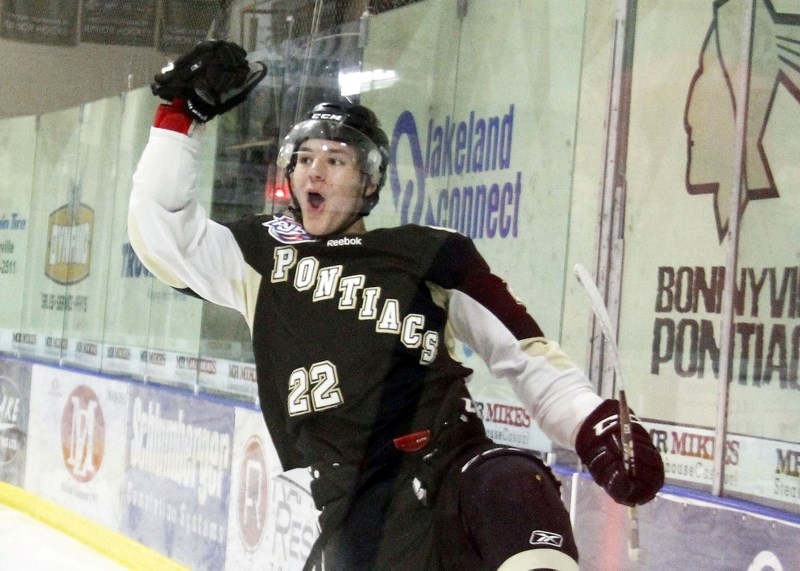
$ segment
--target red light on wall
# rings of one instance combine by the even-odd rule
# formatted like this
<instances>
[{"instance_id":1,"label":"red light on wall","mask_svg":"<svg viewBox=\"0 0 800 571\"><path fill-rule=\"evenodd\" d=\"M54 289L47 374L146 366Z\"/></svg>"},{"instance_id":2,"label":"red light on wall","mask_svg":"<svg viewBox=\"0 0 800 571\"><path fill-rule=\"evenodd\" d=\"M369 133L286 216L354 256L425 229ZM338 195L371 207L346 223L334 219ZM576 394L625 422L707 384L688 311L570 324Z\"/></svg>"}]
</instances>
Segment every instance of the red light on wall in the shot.
<instances>
[{"instance_id":1,"label":"red light on wall","mask_svg":"<svg viewBox=\"0 0 800 571\"><path fill-rule=\"evenodd\" d=\"M291 197L289 191L285 188L281 186L274 186L268 183L265 189L267 199L272 201L281 202L289 202Z\"/></svg>"}]
</instances>

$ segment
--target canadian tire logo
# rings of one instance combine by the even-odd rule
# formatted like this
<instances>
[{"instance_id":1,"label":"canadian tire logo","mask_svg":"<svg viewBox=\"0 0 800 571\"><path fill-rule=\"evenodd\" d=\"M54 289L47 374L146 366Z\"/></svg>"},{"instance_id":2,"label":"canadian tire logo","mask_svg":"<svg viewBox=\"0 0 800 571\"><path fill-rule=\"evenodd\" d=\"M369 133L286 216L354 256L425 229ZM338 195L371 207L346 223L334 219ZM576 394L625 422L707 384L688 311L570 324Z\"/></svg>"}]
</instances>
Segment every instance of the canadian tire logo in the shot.
<instances>
[{"instance_id":1,"label":"canadian tire logo","mask_svg":"<svg viewBox=\"0 0 800 571\"><path fill-rule=\"evenodd\" d=\"M72 477L82 483L92 480L99 470L103 461L105 442L105 431L104 420L100 403L95 393L88 387L84 385L79 385L68 396L62 416L61 429L62 454L65 466Z\"/></svg>"},{"instance_id":2,"label":"canadian tire logo","mask_svg":"<svg viewBox=\"0 0 800 571\"><path fill-rule=\"evenodd\" d=\"M787 173L800 162L800 146L797 135L800 128L800 2L755 1L751 26L752 45L743 51L743 2L716 0L713 4L713 18L701 48L698 67L691 81L687 98L684 119L687 143L686 189L691 195L712 194L718 236L721 242L729 228L729 206L731 194L736 186L736 156L737 142L743 134L741 216L750 201L780 197L780 192L789 192L788 183L796 184ZM738 133L736 122L737 110L741 104L747 105L743 133ZM740 101L743 81L747 86L746 102ZM748 53L748 60L742 61L742 53Z\"/></svg>"},{"instance_id":3,"label":"canadian tire logo","mask_svg":"<svg viewBox=\"0 0 800 571\"><path fill-rule=\"evenodd\" d=\"M246 549L253 551L259 546L264 534L268 508L269 478L269 473L263 445L259 437L253 436L246 442L240 465L237 501L237 517L242 541Z\"/></svg>"}]
</instances>

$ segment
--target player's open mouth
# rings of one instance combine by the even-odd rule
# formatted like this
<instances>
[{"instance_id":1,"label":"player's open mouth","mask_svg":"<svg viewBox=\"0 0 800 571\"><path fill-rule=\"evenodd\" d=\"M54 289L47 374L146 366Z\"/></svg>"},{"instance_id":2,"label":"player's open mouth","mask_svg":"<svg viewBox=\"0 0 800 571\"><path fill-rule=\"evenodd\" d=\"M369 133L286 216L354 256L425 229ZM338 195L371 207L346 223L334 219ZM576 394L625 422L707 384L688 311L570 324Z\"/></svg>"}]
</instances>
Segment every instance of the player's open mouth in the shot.
<instances>
[{"instance_id":1,"label":"player's open mouth","mask_svg":"<svg viewBox=\"0 0 800 571\"><path fill-rule=\"evenodd\" d=\"M316 210L320 208L324 202L324 198L321 194L314 192L309 192L307 195L307 200L309 205L312 209Z\"/></svg>"}]
</instances>

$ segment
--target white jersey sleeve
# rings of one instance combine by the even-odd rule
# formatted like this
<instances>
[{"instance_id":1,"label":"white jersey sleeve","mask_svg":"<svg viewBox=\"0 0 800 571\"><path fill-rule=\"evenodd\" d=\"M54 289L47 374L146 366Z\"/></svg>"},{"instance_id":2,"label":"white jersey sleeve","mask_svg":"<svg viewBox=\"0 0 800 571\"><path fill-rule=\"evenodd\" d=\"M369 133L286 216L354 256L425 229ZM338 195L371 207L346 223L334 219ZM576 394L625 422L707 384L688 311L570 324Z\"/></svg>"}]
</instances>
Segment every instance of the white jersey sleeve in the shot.
<instances>
[{"instance_id":1,"label":"white jersey sleeve","mask_svg":"<svg viewBox=\"0 0 800 571\"><path fill-rule=\"evenodd\" d=\"M504 281L493 273L471 240L455 232L433 265L432 276L434 282L445 288L449 330L454 337L465 343L481 357L494 377L508 381L517 397L548 437L559 446L573 449L578 430L586 417L603 401L582 371L567 357L556 343L548 339L522 303L513 295Z\"/></svg>"},{"instance_id":2,"label":"white jersey sleeve","mask_svg":"<svg viewBox=\"0 0 800 571\"><path fill-rule=\"evenodd\" d=\"M575 438L583 421L602 401L586 376L563 352L558 344L543 337L518 339L498 316L470 296L460 291L453 291L449 301L449 319L455 336L473 348L487 365L494 376L505 379L511 384L515 394L547 436L560 446L574 450Z\"/></svg>"},{"instance_id":3,"label":"white jersey sleeve","mask_svg":"<svg viewBox=\"0 0 800 571\"><path fill-rule=\"evenodd\" d=\"M176 289L188 289L208 301L235 309L244 315L251 326L258 276L245 261L233 235L228 228L211 220L194 195L197 169L196 164L200 140L175 131L153 127L133 178L133 186L129 204L128 233L132 247L146 268L160 280Z\"/></svg>"}]
</instances>

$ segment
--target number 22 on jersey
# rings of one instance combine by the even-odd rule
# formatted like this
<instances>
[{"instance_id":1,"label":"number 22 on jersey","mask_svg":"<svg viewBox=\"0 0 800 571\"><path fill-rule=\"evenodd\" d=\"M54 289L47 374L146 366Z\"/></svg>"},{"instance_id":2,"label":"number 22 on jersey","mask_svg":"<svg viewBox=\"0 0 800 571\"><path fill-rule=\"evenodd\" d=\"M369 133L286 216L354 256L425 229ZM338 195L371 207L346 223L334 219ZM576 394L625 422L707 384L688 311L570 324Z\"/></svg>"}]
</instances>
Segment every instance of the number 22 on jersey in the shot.
<instances>
[{"instance_id":1,"label":"number 22 on jersey","mask_svg":"<svg viewBox=\"0 0 800 571\"><path fill-rule=\"evenodd\" d=\"M329 361L323 361L312 365L307 369L303 367L294 370L291 374L289 380L288 415L294 416L332 408L342 404L343 399L339 386L338 372L335 365Z\"/></svg>"}]
</instances>

